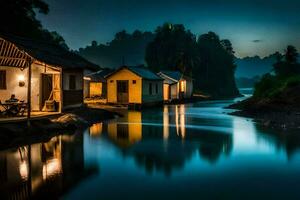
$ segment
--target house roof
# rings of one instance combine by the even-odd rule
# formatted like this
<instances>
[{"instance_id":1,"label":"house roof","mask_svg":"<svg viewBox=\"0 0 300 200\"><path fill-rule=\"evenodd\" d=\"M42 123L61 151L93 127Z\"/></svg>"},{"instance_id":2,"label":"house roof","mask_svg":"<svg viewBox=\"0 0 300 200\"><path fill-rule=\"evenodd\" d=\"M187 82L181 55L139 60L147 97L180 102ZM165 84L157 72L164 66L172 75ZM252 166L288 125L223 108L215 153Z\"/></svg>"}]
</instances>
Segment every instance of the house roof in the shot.
<instances>
[{"instance_id":1,"label":"house roof","mask_svg":"<svg viewBox=\"0 0 300 200\"><path fill-rule=\"evenodd\" d=\"M6 34L0 33L0 37L9 42L14 44L18 49L24 51L33 58L50 65L57 66L67 69L83 69L98 70L101 68L95 64L90 62L78 55L58 45L47 43L49 42L35 40Z\"/></svg>"},{"instance_id":2,"label":"house roof","mask_svg":"<svg viewBox=\"0 0 300 200\"><path fill-rule=\"evenodd\" d=\"M177 71L163 71L159 72L169 77L170 78L175 80L178 81L183 77L183 74L181 72Z\"/></svg>"},{"instance_id":3,"label":"house roof","mask_svg":"<svg viewBox=\"0 0 300 200\"><path fill-rule=\"evenodd\" d=\"M104 69L103 69L93 73L85 75L85 77L87 77L91 79L91 81L103 82L107 82L106 81L105 77L112 73L113 73L114 70L110 69L106 69L108 68Z\"/></svg>"},{"instance_id":4,"label":"house roof","mask_svg":"<svg viewBox=\"0 0 300 200\"><path fill-rule=\"evenodd\" d=\"M116 73L122 69L127 69L131 71L137 75L144 79L151 80L164 80L156 74L151 71L147 68L146 67L134 66L123 66L119 68L114 72L107 76L108 78L111 74L112 75Z\"/></svg>"},{"instance_id":5,"label":"house roof","mask_svg":"<svg viewBox=\"0 0 300 200\"><path fill-rule=\"evenodd\" d=\"M177 82L181 79L192 80L192 78L186 76L182 73L178 71L174 71L168 70L170 71L162 71L157 74L162 77L167 83L172 84L175 82Z\"/></svg>"}]
</instances>

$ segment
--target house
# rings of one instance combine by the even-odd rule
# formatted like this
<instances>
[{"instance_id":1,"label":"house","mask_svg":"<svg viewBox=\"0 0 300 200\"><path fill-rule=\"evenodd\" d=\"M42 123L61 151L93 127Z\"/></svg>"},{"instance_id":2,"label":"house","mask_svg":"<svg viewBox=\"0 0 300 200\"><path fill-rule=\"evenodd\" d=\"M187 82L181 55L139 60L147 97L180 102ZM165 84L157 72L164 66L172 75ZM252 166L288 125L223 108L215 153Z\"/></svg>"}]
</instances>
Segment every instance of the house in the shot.
<instances>
[{"instance_id":1,"label":"house","mask_svg":"<svg viewBox=\"0 0 300 200\"><path fill-rule=\"evenodd\" d=\"M100 70L98 66L86 60L78 55L67 50L59 46L42 41L38 41L26 38L19 37L11 35L0 34L0 100L3 102L8 99L9 99L13 93L17 99L22 100L28 103L29 111L29 117L31 111L43 111L47 101L51 101L55 102L57 111L61 111L67 108L77 106L83 104L83 75L85 70L94 71Z\"/></svg>"},{"instance_id":2,"label":"house","mask_svg":"<svg viewBox=\"0 0 300 200\"><path fill-rule=\"evenodd\" d=\"M114 71L111 69L103 69L96 72L90 73L84 76L84 98L102 98L106 99L107 97L107 85L105 77Z\"/></svg>"},{"instance_id":3,"label":"house","mask_svg":"<svg viewBox=\"0 0 300 200\"><path fill-rule=\"evenodd\" d=\"M168 101L177 100L187 99L192 97L193 89L193 79L182 74L181 72L177 71L162 71L157 74L164 80L163 89L164 87L164 101Z\"/></svg>"},{"instance_id":4,"label":"house","mask_svg":"<svg viewBox=\"0 0 300 200\"><path fill-rule=\"evenodd\" d=\"M115 104L122 104L145 105L161 103L163 102L163 79L158 76L145 67L133 67L123 66L118 69L106 77L107 83L107 102Z\"/></svg>"}]
</instances>

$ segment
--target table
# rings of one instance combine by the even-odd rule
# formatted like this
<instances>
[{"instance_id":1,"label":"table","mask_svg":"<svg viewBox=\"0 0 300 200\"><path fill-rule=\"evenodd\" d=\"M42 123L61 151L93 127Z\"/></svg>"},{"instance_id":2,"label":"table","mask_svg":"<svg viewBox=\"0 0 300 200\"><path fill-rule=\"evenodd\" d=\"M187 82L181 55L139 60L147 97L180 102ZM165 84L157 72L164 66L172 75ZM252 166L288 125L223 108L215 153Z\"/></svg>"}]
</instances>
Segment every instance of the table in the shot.
<instances>
[{"instance_id":1,"label":"table","mask_svg":"<svg viewBox=\"0 0 300 200\"><path fill-rule=\"evenodd\" d=\"M3 115L8 116L16 116L20 114L22 116L23 116L27 108L27 103L21 102L6 102L4 103L0 102L0 106L5 110L2 113Z\"/></svg>"}]
</instances>

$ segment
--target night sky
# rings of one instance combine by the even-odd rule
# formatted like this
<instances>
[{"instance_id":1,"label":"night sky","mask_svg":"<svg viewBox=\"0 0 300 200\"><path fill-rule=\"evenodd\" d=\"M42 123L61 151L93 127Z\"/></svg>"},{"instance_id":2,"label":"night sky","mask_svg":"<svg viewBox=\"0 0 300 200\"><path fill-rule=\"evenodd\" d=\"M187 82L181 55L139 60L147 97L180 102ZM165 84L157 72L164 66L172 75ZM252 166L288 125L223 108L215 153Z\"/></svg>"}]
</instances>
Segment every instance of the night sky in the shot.
<instances>
[{"instance_id":1,"label":"night sky","mask_svg":"<svg viewBox=\"0 0 300 200\"><path fill-rule=\"evenodd\" d=\"M44 26L50 30L56 30L64 37L68 45L73 49L84 47L93 40L103 43L109 42L113 38L115 33L121 30L126 29L129 33L136 29L152 31L159 25L163 24L164 22L179 23L183 24L194 33L198 35L209 31L213 31L220 35L221 38L227 38L232 41L238 57L251 56L255 55L264 56L279 50L283 50L288 44L294 44L299 50L300 44L300 0L81 0L44 0L50 5L50 13L44 16L40 15L38 16Z\"/></svg>"}]
</instances>

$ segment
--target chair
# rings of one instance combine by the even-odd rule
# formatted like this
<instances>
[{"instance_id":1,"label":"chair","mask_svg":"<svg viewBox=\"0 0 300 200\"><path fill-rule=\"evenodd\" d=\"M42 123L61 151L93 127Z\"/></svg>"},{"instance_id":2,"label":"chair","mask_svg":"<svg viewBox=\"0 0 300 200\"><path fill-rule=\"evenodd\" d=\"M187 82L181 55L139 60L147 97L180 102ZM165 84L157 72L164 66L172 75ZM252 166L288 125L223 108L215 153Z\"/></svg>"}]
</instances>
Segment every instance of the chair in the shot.
<instances>
[{"instance_id":1,"label":"chair","mask_svg":"<svg viewBox=\"0 0 300 200\"><path fill-rule=\"evenodd\" d=\"M21 103L19 106L19 112L21 116L24 116L24 114L26 111L28 107L26 102L25 104L24 101L20 101Z\"/></svg>"}]
</instances>

